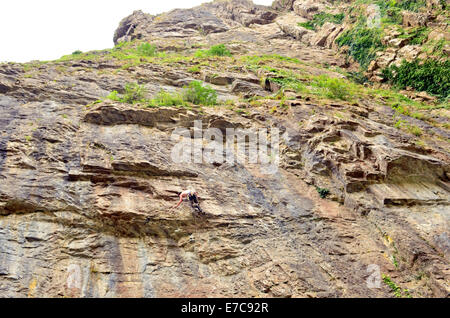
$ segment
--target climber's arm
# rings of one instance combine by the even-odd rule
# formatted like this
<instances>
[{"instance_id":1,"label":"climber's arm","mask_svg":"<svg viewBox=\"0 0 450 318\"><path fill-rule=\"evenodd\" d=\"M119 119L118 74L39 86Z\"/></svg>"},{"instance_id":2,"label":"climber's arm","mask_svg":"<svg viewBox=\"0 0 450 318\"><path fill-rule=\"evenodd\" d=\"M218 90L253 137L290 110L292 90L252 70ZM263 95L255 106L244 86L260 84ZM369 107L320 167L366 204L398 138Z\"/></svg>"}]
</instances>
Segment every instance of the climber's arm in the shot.
<instances>
[{"instance_id":1,"label":"climber's arm","mask_svg":"<svg viewBox=\"0 0 450 318\"><path fill-rule=\"evenodd\" d=\"M170 210L178 208L181 204L183 200L183 196L181 194L180 196L179 199L180 197L179 201L176 206L175 206Z\"/></svg>"}]
</instances>

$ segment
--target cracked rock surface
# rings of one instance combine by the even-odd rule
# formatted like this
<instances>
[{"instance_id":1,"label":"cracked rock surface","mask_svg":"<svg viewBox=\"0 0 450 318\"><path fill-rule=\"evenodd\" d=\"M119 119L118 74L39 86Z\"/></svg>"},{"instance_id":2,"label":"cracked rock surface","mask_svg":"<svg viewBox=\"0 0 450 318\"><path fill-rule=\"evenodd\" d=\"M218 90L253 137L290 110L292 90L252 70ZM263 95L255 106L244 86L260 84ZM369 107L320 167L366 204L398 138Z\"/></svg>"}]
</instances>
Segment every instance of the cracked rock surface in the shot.
<instances>
[{"instance_id":1,"label":"cracked rock surface","mask_svg":"<svg viewBox=\"0 0 450 318\"><path fill-rule=\"evenodd\" d=\"M292 93L282 108L279 100L268 97L277 87L261 84L261 72L240 69L230 58L217 68L205 66L201 73L190 73L191 61L174 64L141 63L122 70L123 63L101 55L95 60L55 61L41 64L29 72L21 63L0 65L0 297L393 297L391 289L383 283L377 288L368 288L372 263L414 297L449 297L449 252L450 176L449 131L416 119L409 119L434 136L426 148L417 146L415 135L393 127L393 109L373 100L321 102ZM288 21L292 14L254 5L249 0L219 1L189 10L175 10L158 18L137 12L122 21L115 35L116 42L149 37L162 49L184 50L184 41L220 43L229 38L242 42L228 44L235 56L247 54L276 54L298 58L306 64L301 67L309 74L342 77L338 72L318 67L314 62L345 66L344 59L331 49L311 47L286 34L281 21ZM204 128L279 129L282 133L278 174L264 175L258 166L245 163L175 163L170 159L175 143L171 133L177 128L192 129L195 120L201 120ZM217 90L221 105L214 107L168 107L150 108L104 99L112 90L122 90L126 83L138 81L152 96L162 89L175 92L194 79L204 80ZM206 218L195 215L186 203L173 212L168 211L177 201L177 193L189 187L197 189ZM231 99L246 111L238 112L224 104ZM330 196L321 199L316 187L330 190ZM260 103L251 105L246 98L258 96Z\"/></svg>"}]
</instances>

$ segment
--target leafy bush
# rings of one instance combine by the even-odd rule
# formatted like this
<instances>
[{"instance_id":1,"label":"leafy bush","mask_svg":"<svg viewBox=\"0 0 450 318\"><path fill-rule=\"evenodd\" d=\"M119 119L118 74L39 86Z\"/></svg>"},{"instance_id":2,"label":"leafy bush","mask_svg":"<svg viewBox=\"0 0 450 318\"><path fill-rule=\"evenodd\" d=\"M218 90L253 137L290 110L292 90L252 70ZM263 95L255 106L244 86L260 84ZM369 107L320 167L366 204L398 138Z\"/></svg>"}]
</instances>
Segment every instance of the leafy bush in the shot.
<instances>
[{"instance_id":1,"label":"leafy bush","mask_svg":"<svg viewBox=\"0 0 450 318\"><path fill-rule=\"evenodd\" d=\"M323 199L325 199L330 193L330 191L329 190L324 188L316 187L317 192L318 192L320 197Z\"/></svg>"},{"instance_id":2,"label":"leafy bush","mask_svg":"<svg viewBox=\"0 0 450 318\"><path fill-rule=\"evenodd\" d=\"M82 51L78 50L75 51L71 54L74 55L79 55L83 53Z\"/></svg>"},{"instance_id":3,"label":"leafy bush","mask_svg":"<svg viewBox=\"0 0 450 318\"><path fill-rule=\"evenodd\" d=\"M324 94L326 97L334 99L349 100L351 96L350 88L350 84L345 81L341 79L336 78L332 78L322 75L315 79L316 85L320 88L324 90Z\"/></svg>"},{"instance_id":4,"label":"leafy bush","mask_svg":"<svg viewBox=\"0 0 450 318\"><path fill-rule=\"evenodd\" d=\"M298 23L298 26L305 28L309 30L315 30L316 28L312 21L308 21L306 22L302 22Z\"/></svg>"},{"instance_id":5,"label":"leafy bush","mask_svg":"<svg viewBox=\"0 0 450 318\"><path fill-rule=\"evenodd\" d=\"M270 82L271 82L275 83L281 86L282 89L289 89L293 90L297 92L301 92L304 91L304 84L294 76L288 76L284 77L272 78L270 77L266 79Z\"/></svg>"},{"instance_id":6,"label":"leafy bush","mask_svg":"<svg viewBox=\"0 0 450 318\"><path fill-rule=\"evenodd\" d=\"M118 92L116 91L114 91L110 93L107 97L107 99L109 99L115 101L122 102L122 98L120 97Z\"/></svg>"},{"instance_id":7,"label":"leafy bush","mask_svg":"<svg viewBox=\"0 0 450 318\"><path fill-rule=\"evenodd\" d=\"M183 100L190 102L197 105L205 105L209 106L217 104L217 93L214 89L209 86L203 86L200 81L192 81L189 85L184 87L183 94Z\"/></svg>"},{"instance_id":8,"label":"leafy bush","mask_svg":"<svg viewBox=\"0 0 450 318\"><path fill-rule=\"evenodd\" d=\"M216 45L211 47L208 52L208 55L215 56L232 56L231 52L228 50L224 44L219 44L221 45Z\"/></svg>"},{"instance_id":9,"label":"leafy bush","mask_svg":"<svg viewBox=\"0 0 450 318\"><path fill-rule=\"evenodd\" d=\"M125 93L123 97L123 101L126 103L133 103L141 101L144 99L146 93L146 89L141 85L136 84L138 83L127 83L125 87Z\"/></svg>"},{"instance_id":10,"label":"leafy bush","mask_svg":"<svg viewBox=\"0 0 450 318\"><path fill-rule=\"evenodd\" d=\"M189 86L185 86L182 93L173 93L162 90L152 99L146 99L145 96L147 92L143 86L135 83L130 83L125 86L125 92L122 96L116 91L111 92L107 97L107 99L124 103L134 104L135 103L146 103L148 107L169 106L187 106L188 102L197 105L204 105L211 106L217 104L217 92L209 86L203 86L201 82L197 81L192 81Z\"/></svg>"},{"instance_id":11,"label":"leafy bush","mask_svg":"<svg viewBox=\"0 0 450 318\"><path fill-rule=\"evenodd\" d=\"M231 52L228 50L224 44L222 44L213 46L208 50L198 50L195 54L196 57L215 56L232 56Z\"/></svg>"},{"instance_id":12,"label":"leafy bush","mask_svg":"<svg viewBox=\"0 0 450 318\"><path fill-rule=\"evenodd\" d=\"M125 94L121 96L117 91L114 91L110 93L107 97L108 99L124 103L128 103L132 104L138 102L144 102L145 100L146 89L141 85L139 85L136 83L128 83L125 87Z\"/></svg>"},{"instance_id":13,"label":"leafy bush","mask_svg":"<svg viewBox=\"0 0 450 318\"><path fill-rule=\"evenodd\" d=\"M149 107L166 106L176 106L185 105L185 103L181 95L177 93L172 93L162 90L154 97L156 98L151 99L148 104Z\"/></svg>"},{"instance_id":14,"label":"leafy bush","mask_svg":"<svg viewBox=\"0 0 450 318\"><path fill-rule=\"evenodd\" d=\"M341 24L345 16L343 13L337 14L335 15L327 13L321 12L322 13L315 14L312 20L304 23L299 23L298 25L306 28L311 30L315 30L318 27L322 26L327 22L335 23L336 24Z\"/></svg>"},{"instance_id":15,"label":"leafy bush","mask_svg":"<svg viewBox=\"0 0 450 318\"><path fill-rule=\"evenodd\" d=\"M366 69L369 64L375 57L375 53L380 50L384 48L381 42L382 33L379 29L373 28L374 29L366 28L363 24L359 23L355 28L348 30L336 39L336 43L340 46L344 46L345 45L349 46L348 54L358 61L362 68Z\"/></svg>"},{"instance_id":16,"label":"leafy bush","mask_svg":"<svg viewBox=\"0 0 450 318\"><path fill-rule=\"evenodd\" d=\"M137 49L138 54L143 56L147 56L151 57L156 56L157 52L156 46L149 43L142 43Z\"/></svg>"},{"instance_id":17,"label":"leafy bush","mask_svg":"<svg viewBox=\"0 0 450 318\"><path fill-rule=\"evenodd\" d=\"M418 59L411 62L404 60L400 66L392 65L382 71L383 77L398 88L402 88L411 87L419 91L425 91L431 94L433 94L443 99L447 98L450 94L450 61L448 60L440 62L436 60L430 59L423 61Z\"/></svg>"}]
</instances>

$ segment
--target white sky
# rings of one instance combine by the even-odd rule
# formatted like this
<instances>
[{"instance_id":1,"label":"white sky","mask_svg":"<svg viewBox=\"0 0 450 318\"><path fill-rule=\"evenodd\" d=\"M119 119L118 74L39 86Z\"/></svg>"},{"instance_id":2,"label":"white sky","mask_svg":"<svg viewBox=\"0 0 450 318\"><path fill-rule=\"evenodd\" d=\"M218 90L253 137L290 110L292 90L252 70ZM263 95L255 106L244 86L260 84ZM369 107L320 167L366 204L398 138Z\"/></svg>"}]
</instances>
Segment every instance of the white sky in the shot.
<instances>
[{"instance_id":1,"label":"white sky","mask_svg":"<svg viewBox=\"0 0 450 318\"><path fill-rule=\"evenodd\" d=\"M50 0L2 0L0 8L0 28L1 32L0 49L0 61L26 62L32 60L50 60L57 59L76 50L86 51L104 49L113 47L113 35L121 20L136 10L140 9L146 13L157 14L177 8L188 8L210 1L204 0L108 0L80 0L72 1ZM273 0L254 0L254 3L270 5Z\"/></svg>"}]
</instances>

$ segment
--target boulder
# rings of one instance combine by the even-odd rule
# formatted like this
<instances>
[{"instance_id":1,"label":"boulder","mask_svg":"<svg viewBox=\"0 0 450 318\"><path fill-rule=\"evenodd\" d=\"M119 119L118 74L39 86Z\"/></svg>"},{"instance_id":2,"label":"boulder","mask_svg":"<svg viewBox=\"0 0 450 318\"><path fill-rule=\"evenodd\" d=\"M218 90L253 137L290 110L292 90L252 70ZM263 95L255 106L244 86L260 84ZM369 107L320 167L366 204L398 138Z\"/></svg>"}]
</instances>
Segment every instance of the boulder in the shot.
<instances>
[{"instance_id":1,"label":"boulder","mask_svg":"<svg viewBox=\"0 0 450 318\"><path fill-rule=\"evenodd\" d=\"M14 78L10 76L4 76L0 75L0 93L3 94L4 94L15 89L15 82L16 82Z\"/></svg>"},{"instance_id":2,"label":"boulder","mask_svg":"<svg viewBox=\"0 0 450 318\"><path fill-rule=\"evenodd\" d=\"M401 48L401 49L397 51L397 57L404 59L405 59L410 62L417 58L422 51L422 47L419 45L408 45Z\"/></svg>"},{"instance_id":3,"label":"boulder","mask_svg":"<svg viewBox=\"0 0 450 318\"><path fill-rule=\"evenodd\" d=\"M450 41L450 33L438 29L434 29L436 30L433 30L429 33L428 38L429 41L434 41L436 42L442 40Z\"/></svg>"},{"instance_id":4,"label":"boulder","mask_svg":"<svg viewBox=\"0 0 450 318\"><path fill-rule=\"evenodd\" d=\"M246 98L256 96L267 96L268 92L262 89L260 85L245 81L237 79L232 83L231 91L234 93L242 93L245 99Z\"/></svg>"},{"instance_id":5,"label":"boulder","mask_svg":"<svg viewBox=\"0 0 450 318\"><path fill-rule=\"evenodd\" d=\"M272 4L272 8L276 10L286 10L288 11L293 10L293 5L295 1L296 0L274 0Z\"/></svg>"},{"instance_id":6,"label":"boulder","mask_svg":"<svg viewBox=\"0 0 450 318\"><path fill-rule=\"evenodd\" d=\"M314 32L298 25L299 23L307 21L305 19L298 16L292 13L289 13L280 18L276 20L276 23L279 27L284 33L293 37L298 40L299 40L305 43L309 43L309 39L307 42L305 38L309 38L315 34Z\"/></svg>"},{"instance_id":7,"label":"boulder","mask_svg":"<svg viewBox=\"0 0 450 318\"><path fill-rule=\"evenodd\" d=\"M153 16L144 13L140 10L134 11L131 15L125 18L119 23L119 27L116 29L113 40L116 46L119 42L128 41L133 41L131 40L142 38L145 33L145 29L153 20Z\"/></svg>"},{"instance_id":8,"label":"boulder","mask_svg":"<svg viewBox=\"0 0 450 318\"><path fill-rule=\"evenodd\" d=\"M388 45L392 47L399 48L403 47L407 43L407 39L401 38L393 38L395 39L391 39L388 43Z\"/></svg>"},{"instance_id":9,"label":"boulder","mask_svg":"<svg viewBox=\"0 0 450 318\"><path fill-rule=\"evenodd\" d=\"M319 12L320 5L316 1L308 0L298 0L294 2L293 7L294 12L300 16L306 18L310 18L315 14Z\"/></svg>"},{"instance_id":10,"label":"boulder","mask_svg":"<svg viewBox=\"0 0 450 318\"><path fill-rule=\"evenodd\" d=\"M337 26L333 23L327 22L321 28L312 38L311 41L311 45L324 47L326 45L328 37L335 31Z\"/></svg>"},{"instance_id":11,"label":"boulder","mask_svg":"<svg viewBox=\"0 0 450 318\"><path fill-rule=\"evenodd\" d=\"M376 58L376 63L379 68L385 68L389 66L391 62L392 62L395 60L396 56L397 55L395 50L391 49L387 49L387 50L382 52L378 52L379 55L377 59Z\"/></svg>"},{"instance_id":12,"label":"boulder","mask_svg":"<svg viewBox=\"0 0 450 318\"><path fill-rule=\"evenodd\" d=\"M434 96L429 95L427 92L423 91L418 93L417 93L414 99L426 102L433 102L437 101L437 98Z\"/></svg>"},{"instance_id":13,"label":"boulder","mask_svg":"<svg viewBox=\"0 0 450 318\"><path fill-rule=\"evenodd\" d=\"M402 14L402 23L404 27L411 27L426 26L427 23L429 19L429 15L422 13L417 13L409 11L403 11Z\"/></svg>"},{"instance_id":14,"label":"boulder","mask_svg":"<svg viewBox=\"0 0 450 318\"><path fill-rule=\"evenodd\" d=\"M450 56L450 45L448 44L446 44L443 49L443 53L447 55L448 56Z\"/></svg>"},{"instance_id":15,"label":"boulder","mask_svg":"<svg viewBox=\"0 0 450 318\"><path fill-rule=\"evenodd\" d=\"M378 68L379 67L376 60L372 60L369 65L367 70L368 72L372 72Z\"/></svg>"},{"instance_id":16,"label":"boulder","mask_svg":"<svg viewBox=\"0 0 450 318\"><path fill-rule=\"evenodd\" d=\"M334 42L342 32L343 32L344 28L343 26L336 26L336 27L329 35L326 40L325 47L329 48L333 48L335 43Z\"/></svg>"}]
</instances>

